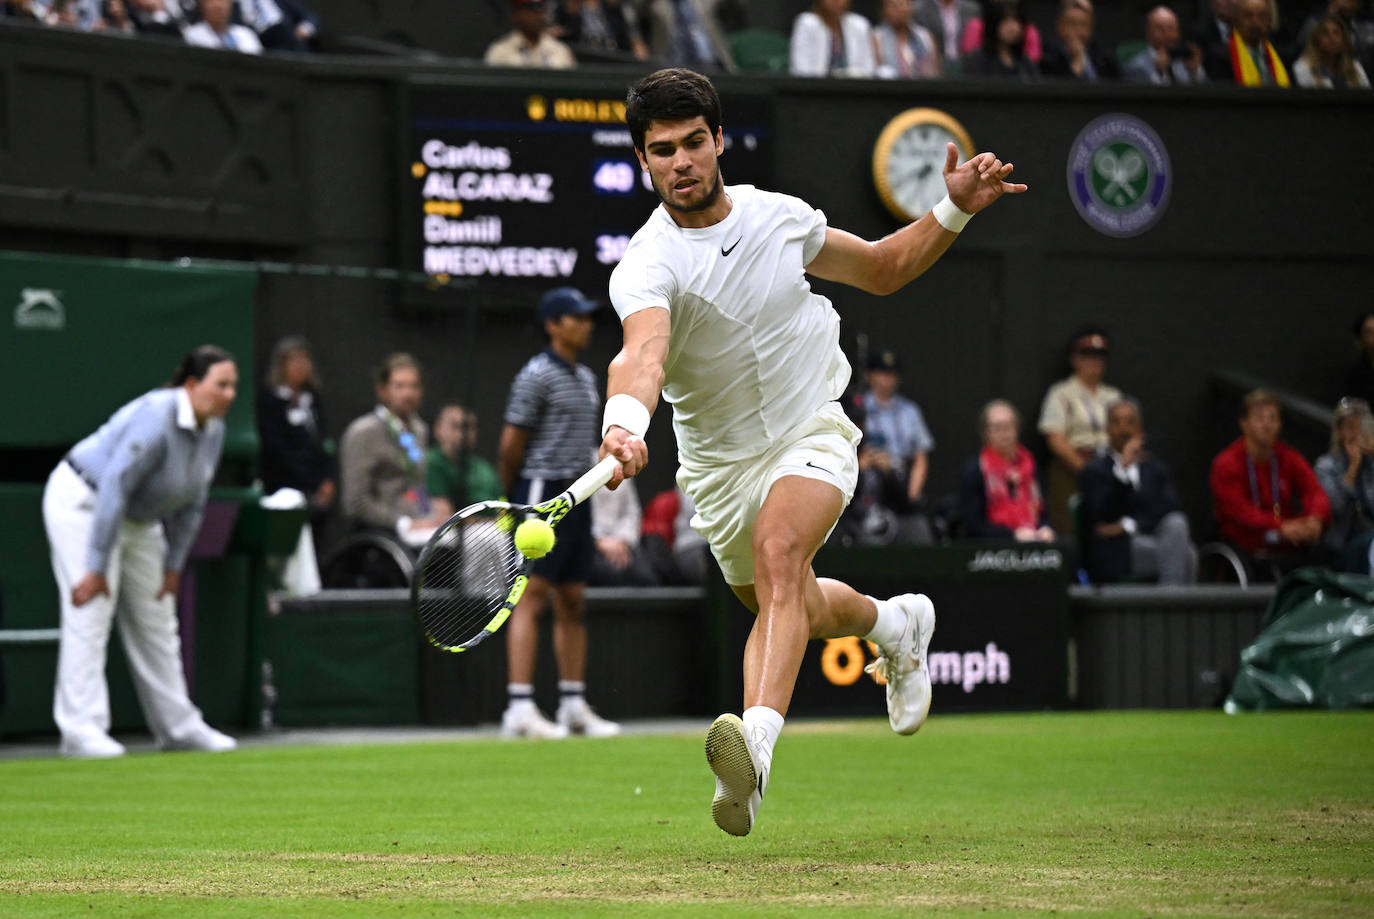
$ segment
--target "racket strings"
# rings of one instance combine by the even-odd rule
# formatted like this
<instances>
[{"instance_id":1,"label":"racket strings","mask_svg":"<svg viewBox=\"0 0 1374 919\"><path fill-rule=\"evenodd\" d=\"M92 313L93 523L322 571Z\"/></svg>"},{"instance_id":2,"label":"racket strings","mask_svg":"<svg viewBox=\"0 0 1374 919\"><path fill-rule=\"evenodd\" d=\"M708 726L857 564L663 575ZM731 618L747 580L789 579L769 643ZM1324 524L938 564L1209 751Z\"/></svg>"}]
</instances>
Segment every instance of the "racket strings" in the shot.
<instances>
[{"instance_id":1,"label":"racket strings","mask_svg":"<svg viewBox=\"0 0 1374 919\"><path fill-rule=\"evenodd\" d=\"M417 613L422 626L432 642L444 647L454 647L465 643L478 635L501 609L523 565L523 559L513 546L512 533L520 518L508 509L486 509L453 524L430 549L427 557L422 561L417 599Z\"/></svg>"}]
</instances>

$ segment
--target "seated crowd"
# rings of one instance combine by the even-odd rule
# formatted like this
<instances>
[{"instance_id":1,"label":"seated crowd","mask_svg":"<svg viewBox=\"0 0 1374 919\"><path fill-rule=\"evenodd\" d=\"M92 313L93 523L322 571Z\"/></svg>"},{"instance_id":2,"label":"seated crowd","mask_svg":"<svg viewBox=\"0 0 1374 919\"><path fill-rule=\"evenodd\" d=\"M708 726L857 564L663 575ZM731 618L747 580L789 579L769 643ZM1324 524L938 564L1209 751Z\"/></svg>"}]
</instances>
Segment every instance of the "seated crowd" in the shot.
<instances>
[{"instance_id":1,"label":"seated crowd","mask_svg":"<svg viewBox=\"0 0 1374 919\"><path fill-rule=\"evenodd\" d=\"M850 414L864 431L857 493L831 540L846 545L921 543L944 537L1068 543L1085 580L1095 583L1132 582L1187 585L1199 579L1199 549L1170 466L1146 443L1143 405L1104 381L1110 345L1104 330L1087 326L1072 335L1067 356L1073 373L1051 386L1043 398L1037 428L1044 441L1044 466L1022 441L1021 417L1011 401L998 398L984 404L976 423L981 449L963 463L956 496L931 502L921 499L934 442L915 403L896 393L898 360L891 351L880 351L870 363L867 390L848 399ZM1340 400L1332 415L1330 449L1313 464L1281 440L1280 398L1266 389L1246 394L1239 415L1240 437L1216 456L1209 475L1214 515L1202 528L1218 537L1209 547L1242 567L1246 580L1275 578L1298 566L1317 565L1368 574L1374 527L1374 420L1367 401L1354 394ZM1362 353L1347 378L1347 389L1374 376L1374 313L1354 328ZM907 419L903 435L893 434L893 413Z\"/></svg>"},{"instance_id":2,"label":"seated crowd","mask_svg":"<svg viewBox=\"0 0 1374 919\"><path fill-rule=\"evenodd\" d=\"M743 0L501 0L509 5L509 32L491 37L483 58L492 66L567 69L582 61L667 64L708 72L785 69L796 76L922 79L963 76L1021 81L1135 82L1161 85L1224 84L1368 89L1368 71L1374 64L1374 22L1365 0L1216 0L1175 8L1162 4L1149 9L1135 29L1099 30L1092 0L1058 0L1037 24L1023 0L874 0L856 12L851 0L816 0L793 20L789 36L751 26L751 6ZM10 18L84 31L160 38L251 54L317 51L320 22L313 12L294 0L0 0L0 20Z\"/></svg>"},{"instance_id":3,"label":"seated crowd","mask_svg":"<svg viewBox=\"0 0 1374 919\"><path fill-rule=\"evenodd\" d=\"M873 19L852 8L852 0L816 0L793 20L790 37L774 37L785 45L787 70L796 76L919 79L962 76L1020 81L1128 82L1159 85L1220 84L1368 89L1367 71L1374 65L1374 23L1362 0L1321 0L1272 3L1267 0L1216 0L1201 4L1198 21L1184 24L1178 10L1162 4L1149 9L1136 29L1108 36L1099 32L1092 0L1059 0L1047 21L1035 23L1022 0L880 0L870 5ZM750 28L748 5L731 0L510 0L512 31L490 43L485 60L493 66L571 68L581 60L647 60L706 71L776 69L779 56L766 57L767 66L735 57L746 47L735 40L755 40L763 30Z\"/></svg>"},{"instance_id":4,"label":"seated crowd","mask_svg":"<svg viewBox=\"0 0 1374 919\"><path fill-rule=\"evenodd\" d=\"M270 51L307 52L315 50L319 22L315 14L294 0L0 0L0 18L24 19L45 25L107 34L157 38L200 46L254 54Z\"/></svg>"}]
</instances>

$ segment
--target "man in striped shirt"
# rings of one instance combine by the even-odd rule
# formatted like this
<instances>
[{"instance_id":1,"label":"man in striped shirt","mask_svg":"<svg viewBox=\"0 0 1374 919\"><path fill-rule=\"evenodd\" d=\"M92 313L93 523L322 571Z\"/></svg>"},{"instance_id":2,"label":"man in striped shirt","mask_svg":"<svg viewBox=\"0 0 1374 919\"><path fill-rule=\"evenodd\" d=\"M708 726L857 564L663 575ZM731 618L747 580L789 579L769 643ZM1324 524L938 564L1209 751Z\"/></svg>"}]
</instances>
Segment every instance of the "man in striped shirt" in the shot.
<instances>
[{"instance_id":1,"label":"man in striped shirt","mask_svg":"<svg viewBox=\"0 0 1374 919\"><path fill-rule=\"evenodd\" d=\"M595 554L589 504L574 508L560 524L554 550L533 564L529 585L507 624L509 705L502 718L502 736L558 739L572 732L598 737L619 734L619 725L599 717L585 701L586 629L584 591ZM549 346L524 365L511 385L499 448L498 469L503 485L514 502L533 504L561 493L591 465L600 442L601 402L595 373L576 359L590 342L596 305L572 287L551 289L541 299L537 315L549 338ZM560 703L554 721L547 719L534 704L533 689L539 618L551 599L554 611L554 644L559 676Z\"/></svg>"}]
</instances>

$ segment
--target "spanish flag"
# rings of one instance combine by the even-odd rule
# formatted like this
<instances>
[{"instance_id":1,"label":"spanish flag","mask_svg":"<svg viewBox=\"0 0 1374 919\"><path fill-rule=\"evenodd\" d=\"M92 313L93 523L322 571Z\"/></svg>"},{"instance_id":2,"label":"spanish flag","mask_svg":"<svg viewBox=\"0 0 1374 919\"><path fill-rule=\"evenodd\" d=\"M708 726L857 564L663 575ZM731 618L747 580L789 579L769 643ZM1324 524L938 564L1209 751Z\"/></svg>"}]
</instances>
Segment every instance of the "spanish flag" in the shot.
<instances>
[{"instance_id":1,"label":"spanish flag","mask_svg":"<svg viewBox=\"0 0 1374 919\"><path fill-rule=\"evenodd\" d=\"M1250 48L1240 37L1237 30L1233 28L1230 35L1229 47L1233 73L1238 84L1250 87L1263 85L1259 69L1254 59ZM1271 43L1265 41L1262 49L1270 72L1273 77L1274 85L1285 88L1291 86L1287 71Z\"/></svg>"}]
</instances>

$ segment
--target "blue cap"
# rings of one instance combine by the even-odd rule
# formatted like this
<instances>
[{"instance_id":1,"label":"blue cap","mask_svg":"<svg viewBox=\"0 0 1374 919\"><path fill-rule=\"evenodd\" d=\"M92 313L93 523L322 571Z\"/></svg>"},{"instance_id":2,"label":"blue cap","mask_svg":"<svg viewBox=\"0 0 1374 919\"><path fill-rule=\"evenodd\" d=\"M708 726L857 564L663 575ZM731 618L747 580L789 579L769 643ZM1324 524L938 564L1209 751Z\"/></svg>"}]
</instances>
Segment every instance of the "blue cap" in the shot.
<instances>
[{"instance_id":1,"label":"blue cap","mask_svg":"<svg viewBox=\"0 0 1374 919\"><path fill-rule=\"evenodd\" d=\"M537 313L540 322L557 319L565 315L586 315L596 310L598 306L595 302L588 299L578 290L572 287L559 287L546 292L541 298Z\"/></svg>"}]
</instances>

